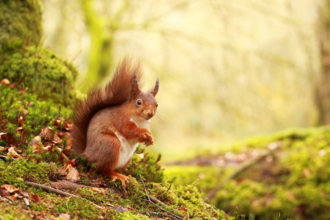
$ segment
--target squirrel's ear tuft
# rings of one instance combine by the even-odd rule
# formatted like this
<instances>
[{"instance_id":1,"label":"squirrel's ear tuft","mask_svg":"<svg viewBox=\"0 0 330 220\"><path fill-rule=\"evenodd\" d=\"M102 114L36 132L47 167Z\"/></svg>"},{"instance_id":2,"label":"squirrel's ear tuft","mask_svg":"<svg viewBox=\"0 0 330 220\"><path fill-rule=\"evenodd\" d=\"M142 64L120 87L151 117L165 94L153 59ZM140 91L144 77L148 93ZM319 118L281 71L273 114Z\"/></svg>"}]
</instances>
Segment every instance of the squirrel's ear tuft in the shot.
<instances>
[{"instance_id":1,"label":"squirrel's ear tuft","mask_svg":"<svg viewBox=\"0 0 330 220\"><path fill-rule=\"evenodd\" d=\"M136 73L134 73L131 84L131 95L130 93L131 100L135 100L136 98L141 92L139 88L137 80Z\"/></svg>"},{"instance_id":2,"label":"squirrel's ear tuft","mask_svg":"<svg viewBox=\"0 0 330 220\"><path fill-rule=\"evenodd\" d=\"M153 89L152 91L151 89L151 92L155 97L159 89L159 78L157 78L155 86Z\"/></svg>"}]
</instances>

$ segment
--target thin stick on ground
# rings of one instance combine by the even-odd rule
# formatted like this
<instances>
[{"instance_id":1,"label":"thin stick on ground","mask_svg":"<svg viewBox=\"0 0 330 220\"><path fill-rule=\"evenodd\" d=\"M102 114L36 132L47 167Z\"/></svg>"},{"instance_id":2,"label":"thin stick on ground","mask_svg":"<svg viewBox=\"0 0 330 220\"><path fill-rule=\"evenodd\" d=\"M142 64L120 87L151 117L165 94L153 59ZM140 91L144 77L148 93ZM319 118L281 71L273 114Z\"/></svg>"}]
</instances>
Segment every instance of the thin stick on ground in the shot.
<instances>
[{"instance_id":1,"label":"thin stick on ground","mask_svg":"<svg viewBox=\"0 0 330 220\"><path fill-rule=\"evenodd\" d=\"M24 182L26 185L30 185L42 188L44 190L48 191L61 195L66 196L70 196L75 198L79 198L79 196L69 193L59 190L40 184L33 182L28 181L24 181Z\"/></svg>"},{"instance_id":2,"label":"thin stick on ground","mask_svg":"<svg viewBox=\"0 0 330 220\"><path fill-rule=\"evenodd\" d=\"M147 192L145 184L140 174L139 176L141 181L143 185L145 193L146 193L147 198L150 203L156 206L160 209L166 212L173 218L174 218L178 219L183 220L183 218L172 213L166 210L159 206L151 200L149 194Z\"/></svg>"}]
</instances>

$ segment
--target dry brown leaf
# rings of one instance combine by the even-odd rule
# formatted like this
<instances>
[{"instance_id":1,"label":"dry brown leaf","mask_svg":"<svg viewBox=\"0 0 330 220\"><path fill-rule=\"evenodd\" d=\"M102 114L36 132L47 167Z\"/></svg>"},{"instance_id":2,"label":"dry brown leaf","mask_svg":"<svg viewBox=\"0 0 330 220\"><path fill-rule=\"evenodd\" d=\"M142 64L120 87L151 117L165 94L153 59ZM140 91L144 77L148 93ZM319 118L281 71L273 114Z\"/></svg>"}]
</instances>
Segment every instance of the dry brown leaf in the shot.
<instances>
[{"instance_id":1,"label":"dry brown leaf","mask_svg":"<svg viewBox=\"0 0 330 220\"><path fill-rule=\"evenodd\" d=\"M24 126L23 116L20 116L18 119L18 123L22 126Z\"/></svg>"},{"instance_id":2,"label":"dry brown leaf","mask_svg":"<svg viewBox=\"0 0 330 220\"><path fill-rule=\"evenodd\" d=\"M5 140L9 143L8 144L13 145L17 142L15 142L15 137L14 139L13 135L6 133L0 133L0 140Z\"/></svg>"},{"instance_id":3,"label":"dry brown leaf","mask_svg":"<svg viewBox=\"0 0 330 220\"><path fill-rule=\"evenodd\" d=\"M41 138L40 136L36 136L30 141L29 146L33 146L33 152L36 153L41 153L45 150L43 150L43 146L41 142ZM40 146L41 148L38 147Z\"/></svg>"},{"instance_id":4,"label":"dry brown leaf","mask_svg":"<svg viewBox=\"0 0 330 220\"><path fill-rule=\"evenodd\" d=\"M53 140L52 138L52 143L53 143L57 144L62 142L62 139L56 134L55 133Z\"/></svg>"},{"instance_id":5,"label":"dry brown leaf","mask_svg":"<svg viewBox=\"0 0 330 220\"><path fill-rule=\"evenodd\" d=\"M52 128L48 126L48 127L45 128L41 130L40 134L38 135L44 139L48 140L52 140L51 139L53 135L53 130Z\"/></svg>"},{"instance_id":6,"label":"dry brown leaf","mask_svg":"<svg viewBox=\"0 0 330 220\"><path fill-rule=\"evenodd\" d=\"M6 85L10 85L10 81L7 79L5 78L0 81L0 85L4 85L2 84Z\"/></svg>"},{"instance_id":7,"label":"dry brown leaf","mask_svg":"<svg viewBox=\"0 0 330 220\"><path fill-rule=\"evenodd\" d=\"M74 124L70 124L66 122L65 121L64 129L68 131L70 131L72 129L73 125Z\"/></svg>"},{"instance_id":8,"label":"dry brown leaf","mask_svg":"<svg viewBox=\"0 0 330 220\"><path fill-rule=\"evenodd\" d=\"M29 193L25 190L19 189L19 191L18 191L20 195L24 196L25 197L29 197Z\"/></svg>"},{"instance_id":9,"label":"dry brown leaf","mask_svg":"<svg viewBox=\"0 0 330 220\"><path fill-rule=\"evenodd\" d=\"M5 197L10 196L10 193L5 189L0 189L0 196Z\"/></svg>"},{"instance_id":10,"label":"dry brown leaf","mask_svg":"<svg viewBox=\"0 0 330 220\"><path fill-rule=\"evenodd\" d=\"M120 207L122 206L114 205L114 207L113 207L116 211L121 213L122 212L128 212L128 209L126 208Z\"/></svg>"},{"instance_id":11,"label":"dry brown leaf","mask_svg":"<svg viewBox=\"0 0 330 220\"><path fill-rule=\"evenodd\" d=\"M12 156L14 158L19 158L22 156L20 155L16 152L15 147L10 147L8 150L8 154Z\"/></svg>"},{"instance_id":12,"label":"dry brown leaf","mask_svg":"<svg viewBox=\"0 0 330 220\"><path fill-rule=\"evenodd\" d=\"M61 175L67 175L68 172L67 172L70 167L74 167L75 165L76 164L72 161L68 160L69 161L65 161L64 164L63 168L61 170Z\"/></svg>"},{"instance_id":13,"label":"dry brown leaf","mask_svg":"<svg viewBox=\"0 0 330 220\"><path fill-rule=\"evenodd\" d=\"M23 117L25 117L28 113L28 112L25 108L23 111Z\"/></svg>"},{"instance_id":14,"label":"dry brown leaf","mask_svg":"<svg viewBox=\"0 0 330 220\"><path fill-rule=\"evenodd\" d=\"M182 206L177 210L182 211L180 210L185 211L185 215L183 219L185 220L189 219L189 215L188 210L185 206Z\"/></svg>"},{"instance_id":15,"label":"dry brown leaf","mask_svg":"<svg viewBox=\"0 0 330 220\"><path fill-rule=\"evenodd\" d=\"M59 126L61 121L59 120L55 120L54 123L55 126Z\"/></svg>"},{"instance_id":16,"label":"dry brown leaf","mask_svg":"<svg viewBox=\"0 0 330 220\"><path fill-rule=\"evenodd\" d=\"M39 202L40 200L39 196L36 194L32 194L31 197L32 200L36 202Z\"/></svg>"},{"instance_id":17,"label":"dry brown leaf","mask_svg":"<svg viewBox=\"0 0 330 220\"><path fill-rule=\"evenodd\" d=\"M27 108L33 104L33 102L28 102L30 103L27 103L26 108L27 106Z\"/></svg>"},{"instance_id":18,"label":"dry brown leaf","mask_svg":"<svg viewBox=\"0 0 330 220\"><path fill-rule=\"evenodd\" d=\"M127 206L126 208L130 210L134 211L134 209L128 205Z\"/></svg>"},{"instance_id":19,"label":"dry brown leaf","mask_svg":"<svg viewBox=\"0 0 330 220\"><path fill-rule=\"evenodd\" d=\"M81 179L79 177L79 173L77 169L73 167L70 167L68 170L68 172L66 176L66 179L71 180L77 180Z\"/></svg>"},{"instance_id":20,"label":"dry brown leaf","mask_svg":"<svg viewBox=\"0 0 330 220\"><path fill-rule=\"evenodd\" d=\"M60 218L64 220L71 220L71 218L69 214L67 214L63 213L59 215L59 219Z\"/></svg>"},{"instance_id":21,"label":"dry brown leaf","mask_svg":"<svg viewBox=\"0 0 330 220\"><path fill-rule=\"evenodd\" d=\"M104 194L108 191L107 190L103 188L98 188L94 187L90 189L92 189L92 191L102 194Z\"/></svg>"},{"instance_id":22,"label":"dry brown leaf","mask_svg":"<svg viewBox=\"0 0 330 220\"><path fill-rule=\"evenodd\" d=\"M12 185L6 184L2 185L0 188L2 189L6 189L9 193L13 193L18 191L19 189Z\"/></svg>"},{"instance_id":23,"label":"dry brown leaf","mask_svg":"<svg viewBox=\"0 0 330 220\"><path fill-rule=\"evenodd\" d=\"M13 200L15 200L18 196L19 198L19 194L15 193L15 194L10 196L10 199Z\"/></svg>"}]
</instances>

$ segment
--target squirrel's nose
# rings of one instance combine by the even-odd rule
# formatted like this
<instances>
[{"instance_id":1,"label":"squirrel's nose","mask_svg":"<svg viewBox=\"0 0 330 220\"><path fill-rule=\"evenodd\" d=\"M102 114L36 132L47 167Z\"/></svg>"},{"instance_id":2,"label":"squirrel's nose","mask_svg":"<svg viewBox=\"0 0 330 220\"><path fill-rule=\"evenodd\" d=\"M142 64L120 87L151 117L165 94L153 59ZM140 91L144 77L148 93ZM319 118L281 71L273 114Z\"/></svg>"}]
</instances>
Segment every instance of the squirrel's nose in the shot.
<instances>
[{"instance_id":1,"label":"squirrel's nose","mask_svg":"<svg viewBox=\"0 0 330 220\"><path fill-rule=\"evenodd\" d=\"M148 117L150 117L150 119L153 115L153 113L148 113Z\"/></svg>"}]
</instances>

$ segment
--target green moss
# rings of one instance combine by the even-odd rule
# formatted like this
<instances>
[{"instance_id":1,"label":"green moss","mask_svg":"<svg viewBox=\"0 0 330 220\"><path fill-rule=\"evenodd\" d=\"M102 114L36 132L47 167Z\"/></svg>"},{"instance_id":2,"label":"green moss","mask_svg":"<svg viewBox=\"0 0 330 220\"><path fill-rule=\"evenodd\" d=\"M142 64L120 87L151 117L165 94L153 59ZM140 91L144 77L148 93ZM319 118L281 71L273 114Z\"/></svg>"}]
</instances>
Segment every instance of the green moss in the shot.
<instances>
[{"instance_id":1,"label":"green moss","mask_svg":"<svg viewBox=\"0 0 330 220\"><path fill-rule=\"evenodd\" d=\"M193 184L200 192L206 192L214 187L227 176L231 171L231 169L222 170L217 167L206 167L186 166L170 166L164 168L165 176L171 180L173 179L173 186Z\"/></svg>"},{"instance_id":2,"label":"green moss","mask_svg":"<svg viewBox=\"0 0 330 220\"><path fill-rule=\"evenodd\" d=\"M32 149L26 150L27 144L32 138L39 134L42 129L48 126L55 128L53 124L56 119L60 116L67 118L70 118L72 115L72 110L66 108L60 104L54 105L54 102L52 100L44 101L39 101L38 96L29 94L23 94L19 92L15 89L11 89L6 86L0 86L0 100L1 104L0 109L0 126L1 132L7 132L11 134L19 127L22 126L18 123L18 119L20 116L24 117L24 123L23 128L24 136L17 132L15 132L15 139L19 149L25 149L27 154L31 154ZM2 146L10 146L5 140L1 140ZM53 157L54 155L49 156Z\"/></svg>"},{"instance_id":3,"label":"green moss","mask_svg":"<svg viewBox=\"0 0 330 220\"><path fill-rule=\"evenodd\" d=\"M52 52L44 48L28 47L17 51L0 54L0 79L6 78L10 80L10 82L19 82L22 87L27 87L27 92L35 94L40 98L47 99L52 99L59 103L70 105L77 98L74 89L74 82L78 73L75 67L67 62L59 58Z\"/></svg>"},{"instance_id":4,"label":"green moss","mask_svg":"<svg viewBox=\"0 0 330 220\"><path fill-rule=\"evenodd\" d=\"M258 219L274 219L279 212L282 219L326 219L330 218L330 214L326 211L330 208L330 200L327 195L330 191L330 172L328 168L330 165L330 151L328 147L330 144L330 127L323 127L299 131L291 131L277 134L272 137L264 139L260 138L247 142L245 151L256 149L262 149L266 148L275 141L281 144L280 149L276 151L272 161L263 160L249 168L249 169L226 184L217 192L216 199L216 206L227 211L233 210L235 207L239 207L240 213L255 213Z\"/></svg>"},{"instance_id":5,"label":"green moss","mask_svg":"<svg viewBox=\"0 0 330 220\"><path fill-rule=\"evenodd\" d=\"M159 163L160 159L161 159L161 155L159 154L157 158L153 155L150 155L146 153L142 159L137 155L135 154L132 159L132 161L127 169L126 173L129 174L138 179L141 174L145 177L147 181L154 182L162 182L164 178L164 172ZM143 150L137 149L137 152L142 153L143 153ZM148 175L143 175L146 174Z\"/></svg>"},{"instance_id":6,"label":"green moss","mask_svg":"<svg viewBox=\"0 0 330 220\"><path fill-rule=\"evenodd\" d=\"M79 216L84 219L95 219L99 216L103 214L101 210L96 208L95 205L89 203L81 199L77 198L72 198L70 197L65 199L67 201L60 201L56 202L55 208L53 209L59 213L70 213L71 216Z\"/></svg>"},{"instance_id":7,"label":"green moss","mask_svg":"<svg viewBox=\"0 0 330 220\"><path fill-rule=\"evenodd\" d=\"M133 213L129 212L123 212L125 213L121 213L116 216L116 219L121 220L146 220L150 219L149 217L142 215L134 215Z\"/></svg>"},{"instance_id":8,"label":"green moss","mask_svg":"<svg viewBox=\"0 0 330 220\"><path fill-rule=\"evenodd\" d=\"M17 160L9 162L5 162L2 160L0 160L0 185L6 184L10 184L20 188L27 188L23 181L29 179L38 182L49 182L49 175L56 172L56 167L54 163L49 164L44 162L36 163L32 161L28 161L24 159L20 159L22 160Z\"/></svg>"},{"instance_id":9,"label":"green moss","mask_svg":"<svg viewBox=\"0 0 330 220\"><path fill-rule=\"evenodd\" d=\"M6 203L2 202L0 204L0 213L1 219L8 220L27 220L32 219L27 213L23 211L21 207L17 206L10 206Z\"/></svg>"},{"instance_id":10,"label":"green moss","mask_svg":"<svg viewBox=\"0 0 330 220\"><path fill-rule=\"evenodd\" d=\"M11 44L15 44L15 47L20 47L24 44L34 45L38 45L42 36L42 13L41 6L39 0L27 0L23 1L19 0L2 0L0 3L0 51L6 43L8 47L8 41L11 41Z\"/></svg>"}]
</instances>

